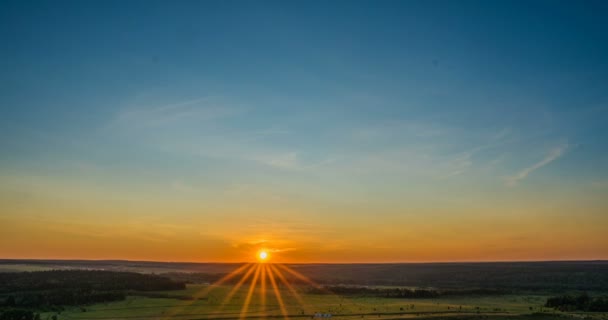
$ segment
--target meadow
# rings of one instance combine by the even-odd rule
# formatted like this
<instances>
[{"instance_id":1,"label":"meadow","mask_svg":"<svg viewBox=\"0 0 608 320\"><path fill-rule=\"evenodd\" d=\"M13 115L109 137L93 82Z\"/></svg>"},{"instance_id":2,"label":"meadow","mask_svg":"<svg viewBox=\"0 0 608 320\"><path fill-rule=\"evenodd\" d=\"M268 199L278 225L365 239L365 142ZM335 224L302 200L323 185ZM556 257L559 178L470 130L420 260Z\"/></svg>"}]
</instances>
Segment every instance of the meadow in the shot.
<instances>
[{"instance_id":1,"label":"meadow","mask_svg":"<svg viewBox=\"0 0 608 320\"><path fill-rule=\"evenodd\" d=\"M234 286L188 285L185 290L157 291L153 293L168 296L163 298L134 295L123 301L68 308L58 315L58 319L79 320L112 319L140 319L144 320L179 319L189 320L200 319L270 319L293 318L304 319L325 318L313 316L317 314L330 315L332 319L376 319L419 318L490 318L494 319L513 318L553 319L562 317L575 318L585 317L595 319L608 319L608 313L564 313L543 307L548 295L534 295L468 296L428 299L397 299L377 297L353 296L346 297L329 294L320 295L307 293L303 288L295 287L301 299L296 298L288 288L279 286L278 291L284 305L287 316L283 315L280 303L271 289L264 294L259 286L254 289L247 308L244 308L250 286L243 286L237 290L229 301L223 301ZM54 313L43 313L41 319L50 319ZM199 296L198 293L208 291L206 295ZM192 300L183 298L189 296Z\"/></svg>"},{"instance_id":2,"label":"meadow","mask_svg":"<svg viewBox=\"0 0 608 320\"><path fill-rule=\"evenodd\" d=\"M608 319L608 313L583 311L570 308L567 312L545 307L547 300L556 296L586 292L595 297L607 297L608 264L604 262L475 263L451 264L359 264L343 265L321 264L295 265L261 264L181 264L150 262L92 261L5 261L0 272L0 309L25 308L34 312L30 319L53 320L104 320L108 319L141 320L181 319L185 320L302 319L320 320L335 319L374 319L382 320L408 318L491 319Z\"/></svg>"}]
</instances>

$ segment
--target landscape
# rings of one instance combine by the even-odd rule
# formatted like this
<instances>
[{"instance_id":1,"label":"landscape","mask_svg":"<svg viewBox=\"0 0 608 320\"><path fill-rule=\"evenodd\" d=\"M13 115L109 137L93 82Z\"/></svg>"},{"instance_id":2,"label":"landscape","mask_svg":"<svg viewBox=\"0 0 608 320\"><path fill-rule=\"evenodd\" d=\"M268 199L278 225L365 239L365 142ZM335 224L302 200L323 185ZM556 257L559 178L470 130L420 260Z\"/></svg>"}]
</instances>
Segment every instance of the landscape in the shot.
<instances>
[{"instance_id":1,"label":"landscape","mask_svg":"<svg viewBox=\"0 0 608 320\"><path fill-rule=\"evenodd\" d=\"M608 0L0 0L0 320L608 320Z\"/></svg>"},{"instance_id":2,"label":"landscape","mask_svg":"<svg viewBox=\"0 0 608 320\"><path fill-rule=\"evenodd\" d=\"M557 262L460 263L404 264L312 264L286 265L267 262L236 264L172 263L116 261L86 261L2 260L0 264L5 272L0 274L1 291L0 297L5 310L2 319L18 319L10 313L19 310L21 319L236 319L408 319L608 319L608 261Z\"/></svg>"}]
</instances>

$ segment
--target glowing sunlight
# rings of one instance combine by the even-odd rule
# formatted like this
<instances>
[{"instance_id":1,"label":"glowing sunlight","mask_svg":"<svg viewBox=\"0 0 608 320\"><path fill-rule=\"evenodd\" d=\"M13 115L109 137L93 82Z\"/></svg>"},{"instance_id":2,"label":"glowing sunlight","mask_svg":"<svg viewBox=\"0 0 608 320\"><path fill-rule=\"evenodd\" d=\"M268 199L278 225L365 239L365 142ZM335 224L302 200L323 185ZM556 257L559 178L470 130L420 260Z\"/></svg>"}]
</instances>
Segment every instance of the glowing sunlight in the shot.
<instances>
[{"instance_id":1,"label":"glowing sunlight","mask_svg":"<svg viewBox=\"0 0 608 320\"><path fill-rule=\"evenodd\" d=\"M267 251L266 250L262 250L257 253L257 257L259 262L264 262L268 261L269 257L269 255Z\"/></svg>"}]
</instances>

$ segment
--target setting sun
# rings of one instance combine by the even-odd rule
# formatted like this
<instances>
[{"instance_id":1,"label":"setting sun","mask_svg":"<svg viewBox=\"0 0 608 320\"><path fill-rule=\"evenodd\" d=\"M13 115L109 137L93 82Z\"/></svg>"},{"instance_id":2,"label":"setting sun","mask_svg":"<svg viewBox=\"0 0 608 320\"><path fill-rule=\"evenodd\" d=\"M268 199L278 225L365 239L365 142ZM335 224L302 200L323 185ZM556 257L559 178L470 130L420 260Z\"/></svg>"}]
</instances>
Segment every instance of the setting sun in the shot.
<instances>
[{"instance_id":1,"label":"setting sun","mask_svg":"<svg viewBox=\"0 0 608 320\"><path fill-rule=\"evenodd\" d=\"M268 251L263 250L258 252L258 260L261 262L263 262L267 260L269 256L267 252Z\"/></svg>"}]
</instances>

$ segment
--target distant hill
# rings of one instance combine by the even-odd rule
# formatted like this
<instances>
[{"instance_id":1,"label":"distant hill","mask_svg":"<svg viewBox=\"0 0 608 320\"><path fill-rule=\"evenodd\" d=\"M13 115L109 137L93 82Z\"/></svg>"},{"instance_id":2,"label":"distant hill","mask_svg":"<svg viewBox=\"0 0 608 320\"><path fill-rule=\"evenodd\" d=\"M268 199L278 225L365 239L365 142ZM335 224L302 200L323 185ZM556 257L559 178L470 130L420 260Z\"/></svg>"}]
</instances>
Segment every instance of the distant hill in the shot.
<instances>
[{"instance_id":1,"label":"distant hill","mask_svg":"<svg viewBox=\"0 0 608 320\"><path fill-rule=\"evenodd\" d=\"M582 290L599 290L608 288L608 261L549 261L543 262L424 263L372 264L286 264L291 268L318 283L334 285L338 284L402 286L447 288L506 288L536 290L561 289ZM211 282L239 267L243 263L195 263L106 260L101 261L79 260L6 260L0 260L0 271L28 271L58 269L87 269L147 273L170 274L177 279L190 281ZM296 282L300 280L285 272L286 277Z\"/></svg>"}]
</instances>

